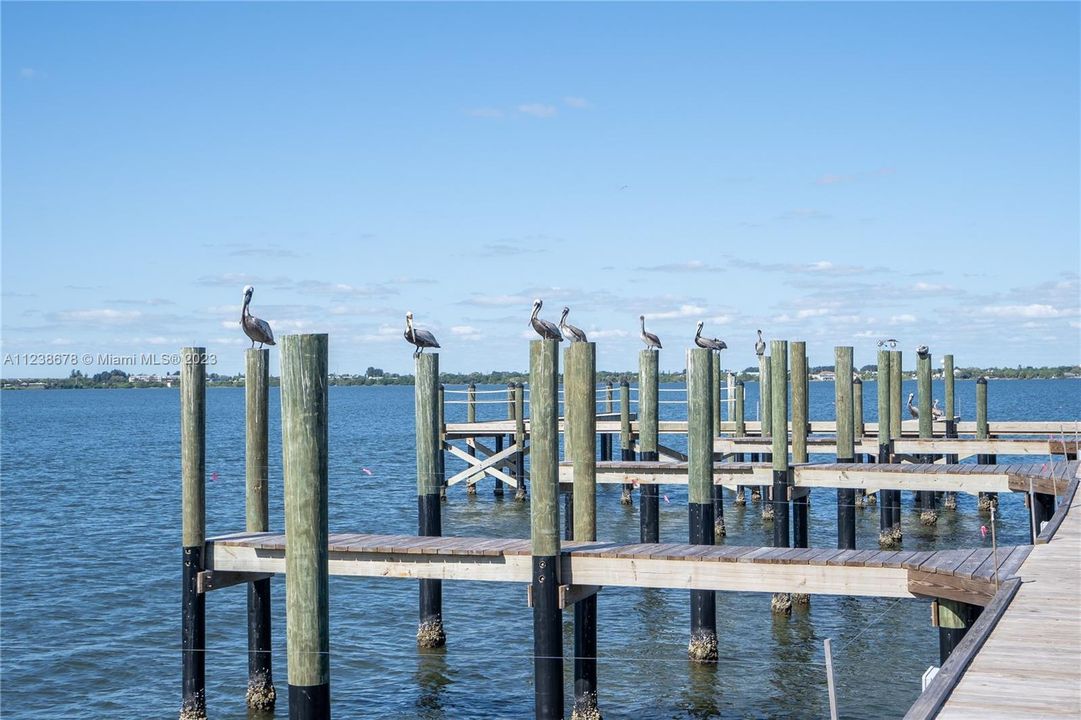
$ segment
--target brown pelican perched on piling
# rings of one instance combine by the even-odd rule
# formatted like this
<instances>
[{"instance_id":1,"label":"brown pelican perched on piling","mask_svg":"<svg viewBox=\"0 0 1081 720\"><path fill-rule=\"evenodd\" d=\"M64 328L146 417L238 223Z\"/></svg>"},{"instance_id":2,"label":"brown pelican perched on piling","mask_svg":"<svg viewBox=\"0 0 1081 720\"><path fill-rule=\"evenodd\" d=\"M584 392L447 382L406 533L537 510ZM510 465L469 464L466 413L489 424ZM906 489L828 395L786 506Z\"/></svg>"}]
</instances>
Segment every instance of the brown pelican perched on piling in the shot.
<instances>
[{"instance_id":1,"label":"brown pelican perched on piling","mask_svg":"<svg viewBox=\"0 0 1081 720\"><path fill-rule=\"evenodd\" d=\"M564 307L561 316L559 324L559 328L566 337L572 342L587 342L587 337L585 332L578 328L566 322L566 319L569 313L569 307Z\"/></svg>"},{"instance_id":2,"label":"brown pelican perched on piling","mask_svg":"<svg viewBox=\"0 0 1081 720\"><path fill-rule=\"evenodd\" d=\"M695 344L699 347L707 349L720 351L728 348L726 344L723 340L715 338L706 338L702 337L702 331L704 327L704 321L698 321L696 333L694 340Z\"/></svg>"},{"instance_id":3,"label":"brown pelican perched on piling","mask_svg":"<svg viewBox=\"0 0 1081 720\"><path fill-rule=\"evenodd\" d=\"M243 298L242 316L240 322L245 333L252 341L253 349L256 341L260 343L260 349L264 345L275 345L272 330L267 322L251 315L249 310L249 306L254 290L253 286L249 285L243 289Z\"/></svg>"},{"instance_id":4,"label":"brown pelican perched on piling","mask_svg":"<svg viewBox=\"0 0 1081 720\"><path fill-rule=\"evenodd\" d=\"M928 346L924 345L920 345L916 350L917 356L921 358L926 358L929 354L929 350Z\"/></svg>"},{"instance_id":5,"label":"brown pelican perched on piling","mask_svg":"<svg viewBox=\"0 0 1081 720\"><path fill-rule=\"evenodd\" d=\"M549 321L538 318L538 314L543 305L542 299L534 299L533 308L530 320L530 324L542 339L562 341L563 337L558 327Z\"/></svg>"},{"instance_id":6,"label":"brown pelican perched on piling","mask_svg":"<svg viewBox=\"0 0 1081 720\"><path fill-rule=\"evenodd\" d=\"M422 352L424 348L439 348L440 346L433 334L427 330L416 328L413 323L413 313L410 311L406 313L406 330L404 334L405 339L410 343L416 346L413 357L418 357Z\"/></svg>"},{"instance_id":7,"label":"brown pelican perched on piling","mask_svg":"<svg viewBox=\"0 0 1081 720\"><path fill-rule=\"evenodd\" d=\"M640 315L641 327L641 332L640 337L646 345L647 349L661 349L662 345L658 336L645 330L645 315Z\"/></svg>"},{"instance_id":8,"label":"brown pelican perched on piling","mask_svg":"<svg viewBox=\"0 0 1081 720\"><path fill-rule=\"evenodd\" d=\"M763 357L766 347L765 342L763 338L762 332L759 328L757 331L757 340L755 344L755 352L758 357Z\"/></svg>"},{"instance_id":9,"label":"brown pelican perched on piling","mask_svg":"<svg viewBox=\"0 0 1081 720\"><path fill-rule=\"evenodd\" d=\"M939 402L937 398L933 400L931 411L932 417L935 421L944 418L944 412L939 406Z\"/></svg>"},{"instance_id":10,"label":"brown pelican perched on piling","mask_svg":"<svg viewBox=\"0 0 1081 720\"><path fill-rule=\"evenodd\" d=\"M910 393L907 400L907 407L911 417L914 419L919 419L919 411L917 407L913 403L914 393Z\"/></svg>"}]
</instances>

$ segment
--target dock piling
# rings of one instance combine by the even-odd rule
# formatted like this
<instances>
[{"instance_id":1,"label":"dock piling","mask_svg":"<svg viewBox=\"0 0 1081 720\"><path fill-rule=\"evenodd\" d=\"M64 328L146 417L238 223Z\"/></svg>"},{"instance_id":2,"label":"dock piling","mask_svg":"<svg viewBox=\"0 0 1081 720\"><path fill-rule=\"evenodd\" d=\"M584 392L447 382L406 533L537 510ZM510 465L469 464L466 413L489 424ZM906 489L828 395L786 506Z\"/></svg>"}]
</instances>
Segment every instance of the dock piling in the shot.
<instances>
[{"instance_id":1,"label":"dock piling","mask_svg":"<svg viewBox=\"0 0 1081 720\"><path fill-rule=\"evenodd\" d=\"M467 386L466 391L466 403L467 423L476 423L476 388L474 383L470 382ZM467 453L472 457L476 457L476 450L473 444L473 439L467 440ZM476 495L477 491L477 482L469 482L467 485L467 495ZM496 480L497 483L501 481Z\"/></svg>"},{"instance_id":2,"label":"dock piling","mask_svg":"<svg viewBox=\"0 0 1081 720\"><path fill-rule=\"evenodd\" d=\"M890 351L879 349L877 359L877 375L876 379L878 428L877 432L878 446L877 463L890 463L890 420L891 415L890 404ZM894 534L893 513L894 493L898 492L891 489L884 489L879 491L880 532L879 537L880 548L891 549L899 546L899 538Z\"/></svg>"},{"instance_id":3,"label":"dock piling","mask_svg":"<svg viewBox=\"0 0 1081 720\"><path fill-rule=\"evenodd\" d=\"M596 370L596 344L591 342L575 342L567 347L564 357L564 373L566 430L563 438L568 439L573 469L573 541L596 541L596 423L594 393ZM576 601L574 608L574 702L571 720L599 720L597 674L597 594ZM608 393L612 390L609 382Z\"/></svg>"},{"instance_id":4,"label":"dock piling","mask_svg":"<svg viewBox=\"0 0 1081 720\"><path fill-rule=\"evenodd\" d=\"M281 381L283 470L285 491L286 555L286 598L289 716L291 720L330 718L329 602L328 595L328 449L327 441L328 399L327 387L328 339L327 334L295 334L283 336L281 343Z\"/></svg>"},{"instance_id":5,"label":"dock piling","mask_svg":"<svg viewBox=\"0 0 1081 720\"><path fill-rule=\"evenodd\" d=\"M204 570L205 528L205 424L206 350L201 347L185 347L181 352L182 361L180 382L181 406L182 542L182 702L179 720L205 720L207 716L205 689L205 595L197 591L198 574Z\"/></svg>"},{"instance_id":6,"label":"dock piling","mask_svg":"<svg viewBox=\"0 0 1081 720\"><path fill-rule=\"evenodd\" d=\"M514 398L516 427L515 440L519 448L515 455L515 478L518 482L514 498L515 502L524 502L527 496L526 489L523 446L524 447L526 435L525 428L525 389L522 382L517 382L515 386L515 394ZM532 420L532 401L531 403L531 422ZM532 446L532 437L529 442Z\"/></svg>"},{"instance_id":7,"label":"dock piling","mask_svg":"<svg viewBox=\"0 0 1081 720\"><path fill-rule=\"evenodd\" d=\"M269 350L252 348L245 352L246 443L245 462L246 492L246 531L251 532L269 532L268 442ZM249 675L246 702L250 709L261 711L273 710L277 698L272 675L271 593L270 578L253 581L247 584L248 656Z\"/></svg>"},{"instance_id":8,"label":"dock piling","mask_svg":"<svg viewBox=\"0 0 1081 720\"><path fill-rule=\"evenodd\" d=\"M808 380L806 346L805 341L792 341L790 345L790 358L792 437L792 459L794 463L806 463L808 459L807 443L808 427ZM809 539L808 511L809 511L807 496L799 496L792 501L792 509L793 547L807 548Z\"/></svg>"},{"instance_id":9,"label":"dock piling","mask_svg":"<svg viewBox=\"0 0 1081 720\"><path fill-rule=\"evenodd\" d=\"M716 351L711 362L711 404L712 424L711 431L712 437L720 436L721 420L721 367L720 363L721 351ZM714 524L714 535L715 539L727 536L724 515L724 490L723 486L711 483L711 498L713 506Z\"/></svg>"},{"instance_id":10,"label":"dock piling","mask_svg":"<svg viewBox=\"0 0 1081 720\"><path fill-rule=\"evenodd\" d=\"M735 384L735 399L733 411L735 429L734 433L735 437L743 437L746 435L745 412L745 386L742 380L737 380ZM746 498L745 487L738 484L734 501L734 505L738 507L742 507L746 505ZM741 454L737 456L737 460L742 461L744 456Z\"/></svg>"},{"instance_id":11,"label":"dock piling","mask_svg":"<svg viewBox=\"0 0 1081 720\"><path fill-rule=\"evenodd\" d=\"M530 342L530 446L532 495L531 504L532 592L533 610L535 694L535 717L539 720L562 720L564 712L563 683L562 615L559 603L559 564L560 560L558 463L559 445L558 410L558 342L553 340L535 340Z\"/></svg>"},{"instance_id":12,"label":"dock piling","mask_svg":"<svg viewBox=\"0 0 1081 720\"><path fill-rule=\"evenodd\" d=\"M902 380L903 376L902 365L903 360L902 351L892 349L889 353L889 382L890 406L889 427L891 440L898 440L902 438L901 423L903 402L901 397L902 393ZM892 509L893 532L899 545L903 539L901 516L901 490L894 490ZM891 441L890 456L890 462L898 462L894 455L894 449Z\"/></svg>"},{"instance_id":13,"label":"dock piling","mask_svg":"<svg viewBox=\"0 0 1081 720\"><path fill-rule=\"evenodd\" d=\"M986 377L981 377L976 380L976 438L983 440L990 439L988 423L988 389ZM998 502L997 493L980 493L978 497L978 510L982 512L990 512L993 507L997 507ZM977 458L977 464L995 464L997 460L996 456L992 454L979 454Z\"/></svg>"},{"instance_id":14,"label":"dock piling","mask_svg":"<svg viewBox=\"0 0 1081 720\"><path fill-rule=\"evenodd\" d=\"M854 374L852 385L853 399L852 403L853 417L853 433L856 440L862 443L864 435L863 396L863 387L862 380L858 375ZM865 508L869 504L874 502L875 495L866 493L863 488L855 490L855 507ZM854 458L857 463L863 462L863 453L855 453Z\"/></svg>"},{"instance_id":15,"label":"dock piling","mask_svg":"<svg viewBox=\"0 0 1081 720\"><path fill-rule=\"evenodd\" d=\"M416 358L415 377L415 404L418 536L441 537L441 518L442 502L440 496L443 479L439 473L440 443L441 429L439 425L439 353L422 353ZM418 646L425 648L444 647L446 639L442 616L441 580L423 579L419 581L419 617L416 637Z\"/></svg>"},{"instance_id":16,"label":"dock piling","mask_svg":"<svg viewBox=\"0 0 1081 720\"><path fill-rule=\"evenodd\" d=\"M945 433L945 438L957 438L955 393L954 356L950 354L943 354L944 403ZM943 505L945 509L955 510L957 504L956 499L957 493L953 491L946 491ZM956 464L960 461L958 454L947 454L944 461L948 464Z\"/></svg>"},{"instance_id":17,"label":"dock piling","mask_svg":"<svg viewBox=\"0 0 1081 720\"><path fill-rule=\"evenodd\" d=\"M854 463L854 418L852 409L853 397L853 348L849 346L837 346L835 350L835 403L836 425L836 462L841 463ZM856 549L855 531L855 490L851 488L838 488L837 493L837 549Z\"/></svg>"},{"instance_id":18,"label":"dock piling","mask_svg":"<svg viewBox=\"0 0 1081 720\"><path fill-rule=\"evenodd\" d=\"M790 547L789 481L788 384L788 342L783 340L771 340L770 365L770 388L772 454L772 492L771 505L773 509L773 547ZM793 600L789 593L775 593L771 600L771 612L783 614L790 612Z\"/></svg>"},{"instance_id":19,"label":"dock piling","mask_svg":"<svg viewBox=\"0 0 1081 720\"><path fill-rule=\"evenodd\" d=\"M638 408L640 461L658 461L658 360L659 352L647 349L639 352L639 397ZM641 485L639 489L640 538L643 543L659 543L659 486L650 483Z\"/></svg>"},{"instance_id":20,"label":"dock piling","mask_svg":"<svg viewBox=\"0 0 1081 720\"><path fill-rule=\"evenodd\" d=\"M937 622L939 630L939 642L940 664L945 663L950 655L982 612L982 607L954 600L940 598L936 600L937 610Z\"/></svg>"},{"instance_id":21,"label":"dock piling","mask_svg":"<svg viewBox=\"0 0 1081 720\"><path fill-rule=\"evenodd\" d=\"M699 545L714 545L714 523L711 490L713 483L713 452L711 382L712 351L704 348L692 348L687 351L688 455L688 487L689 543ZM716 600L714 591L690 590L691 634L688 647L689 658L696 663L715 662L717 658L716 613ZM643 513L646 503L642 500Z\"/></svg>"},{"instance_id":22,"label":"dock piling","mask_svg":"<svg viewBox=\"0 0 1081 720\"><path fill-rule=\"evenodd\" d=\"M917 354L918 425L920 439L929 439L933 437L933 418L931 410L932 405L931 362L930 352ZM933 525L937 523L938 515L936 508L936 493L932 491L918 491L918 504L920 508L920 522L925 525ZM923 457L923 462L933 462L933 456L928 456Z\"/></svg>"}]
</instances>

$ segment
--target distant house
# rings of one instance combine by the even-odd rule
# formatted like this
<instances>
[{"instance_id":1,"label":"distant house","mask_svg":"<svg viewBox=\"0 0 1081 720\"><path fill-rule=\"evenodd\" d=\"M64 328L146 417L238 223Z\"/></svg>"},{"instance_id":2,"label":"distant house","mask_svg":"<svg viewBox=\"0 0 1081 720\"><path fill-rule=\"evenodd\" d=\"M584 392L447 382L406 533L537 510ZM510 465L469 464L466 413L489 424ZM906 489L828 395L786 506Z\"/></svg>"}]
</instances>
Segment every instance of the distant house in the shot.
<instances>
[{"instance_id":1,"label":"distant house","mask_svg":"<svg viewBox=\"0 0 1081 720\"><path fill-rule=\"evenodd\" d=\"M835 372L830 370L822 370L812 375L810 379L813 381L834 382L836 378Z\"/></svg>"}]
</instances>

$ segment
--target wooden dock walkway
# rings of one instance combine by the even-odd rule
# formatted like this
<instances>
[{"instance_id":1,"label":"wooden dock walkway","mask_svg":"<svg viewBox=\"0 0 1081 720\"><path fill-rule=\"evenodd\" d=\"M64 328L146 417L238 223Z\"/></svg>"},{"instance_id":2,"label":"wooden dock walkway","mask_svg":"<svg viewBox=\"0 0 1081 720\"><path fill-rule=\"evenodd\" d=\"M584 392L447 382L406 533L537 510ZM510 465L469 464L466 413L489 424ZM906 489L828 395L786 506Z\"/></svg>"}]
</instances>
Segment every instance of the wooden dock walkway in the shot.
<instances>
[{"instance_id":1,"label":"wooden dock walkway","mask_svg":"<svg viewBox=\"0 0 1081 720\"><path fill-rule=\"evenodd\" d=\"M792 465L793 486L811 488L855 488L875 492L882 489L952 491L974 494L982 492L1030 492L1061 495L1081 467L1077 460L1039 463L986 465L975 464L881 464L821 463ZM687 463L656 461L608 461L596 463L596 483L609 484L687 484ZM730 488L738 486L769 486L773 483L772 465L768 463L715 463L713 483ZM573 469L569 463L560 463L560 482L569 483L573 477Z\"/></svg>"},{"instance_id":2,"label":"wooden dock walkway","mask_svg":"<svg viewBox=\"0 0 1081 720\"><path fill-rule=\"evenodd\" d=\"M1081 717L1081 506L1081 498L1075 479L1046 531L1054 535L1045 543L1036 545L1018 570L1020 585L987 634L974 627L906 718L935 717L946 720L1001 720Z\"/></svg>"},{"instance_id":3,"label":"wooden dock walkway","mask_svg":"<svg viewBox=\"0 0 1081 720\"><path fill-rule=\"evenodd\" d=\"M724 545L720 546L660 543L565 542L561 552L561 583L574 593L574 588L609 586L689 589L742 592L797 593L906 598L943 597L982 606L994 596L998 584L1013 576L1030 551L1032 546L1003 547L996 550L895 551L780 548ZM530 583L532 568L529 540L468 537L429 537L336 533L329 537L329 573L333 575L411 579L461 580ZM224 587L250 573L285 574L286 537L280 533L239 533L207 539L206 587Z\"/></svg>"}]
</instances>

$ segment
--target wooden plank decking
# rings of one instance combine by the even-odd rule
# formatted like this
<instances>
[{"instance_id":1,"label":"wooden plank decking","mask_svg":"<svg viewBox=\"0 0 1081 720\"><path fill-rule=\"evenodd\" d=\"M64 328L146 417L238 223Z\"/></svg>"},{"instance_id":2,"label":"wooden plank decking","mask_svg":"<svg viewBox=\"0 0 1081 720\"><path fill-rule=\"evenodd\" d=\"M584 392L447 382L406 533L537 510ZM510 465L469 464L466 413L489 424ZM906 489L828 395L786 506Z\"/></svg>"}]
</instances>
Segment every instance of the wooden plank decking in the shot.
<instances>
[{"instance_id":1,"label":"wooden plank decking","mask_svg":"<svg viewBox=\"0 0 1081 720\"><path fill-rule=\"evenodd\" d=\"M1081 493L1068 493L1060 526L1049 541L1034 548L1018 571L1021 586L946 700L937 717L946 720L992 720L1081 717L1081 507Z\"/></svg>"},{"instance_id":2,"label":"wooden plank decking","mask_svg":"<svg viewBox=\"0 0 1081 720\"><path fill-rule=\"evenodd\" d=\"M989 602L1000 582L1013 573L1030 546L1000 548L995 556L988 550L957 550L922 552L774 548L764 547L584 542L567 542L562 550L561 583L567 585L672 588L750 592L791 592L882 597L951 597L982 606ZM529 540L336 533L329 537L329 569L331 575L530 583L532 568ZM213 572L285 573L286 540L282 533L237 533L207 540L207 570Z\"/></svg>"},{"instance_id":3,"label":"wooden plank decking","mask_svg":"<svg viewBox=\"0 0 1081 720\"><path fill-rule=\"evenodd\" d=\"M1010 465L942 464L854 464L822 463L793 466L793 483L795 487L818 488L860 488L873 493L882 489L956 491L973 494L981 492L1034 492L1061 496L1081 465L1078 461ZM687 463L656 461L604 461L596 464L596 482L604 484L687 484ZM714 468L714 483L726 487L772 484L772 466L768 463L715 463ZM570 463L560 463L560 482L567 483L573 481L573 469Z\"/></svg>"}]
</instances>

